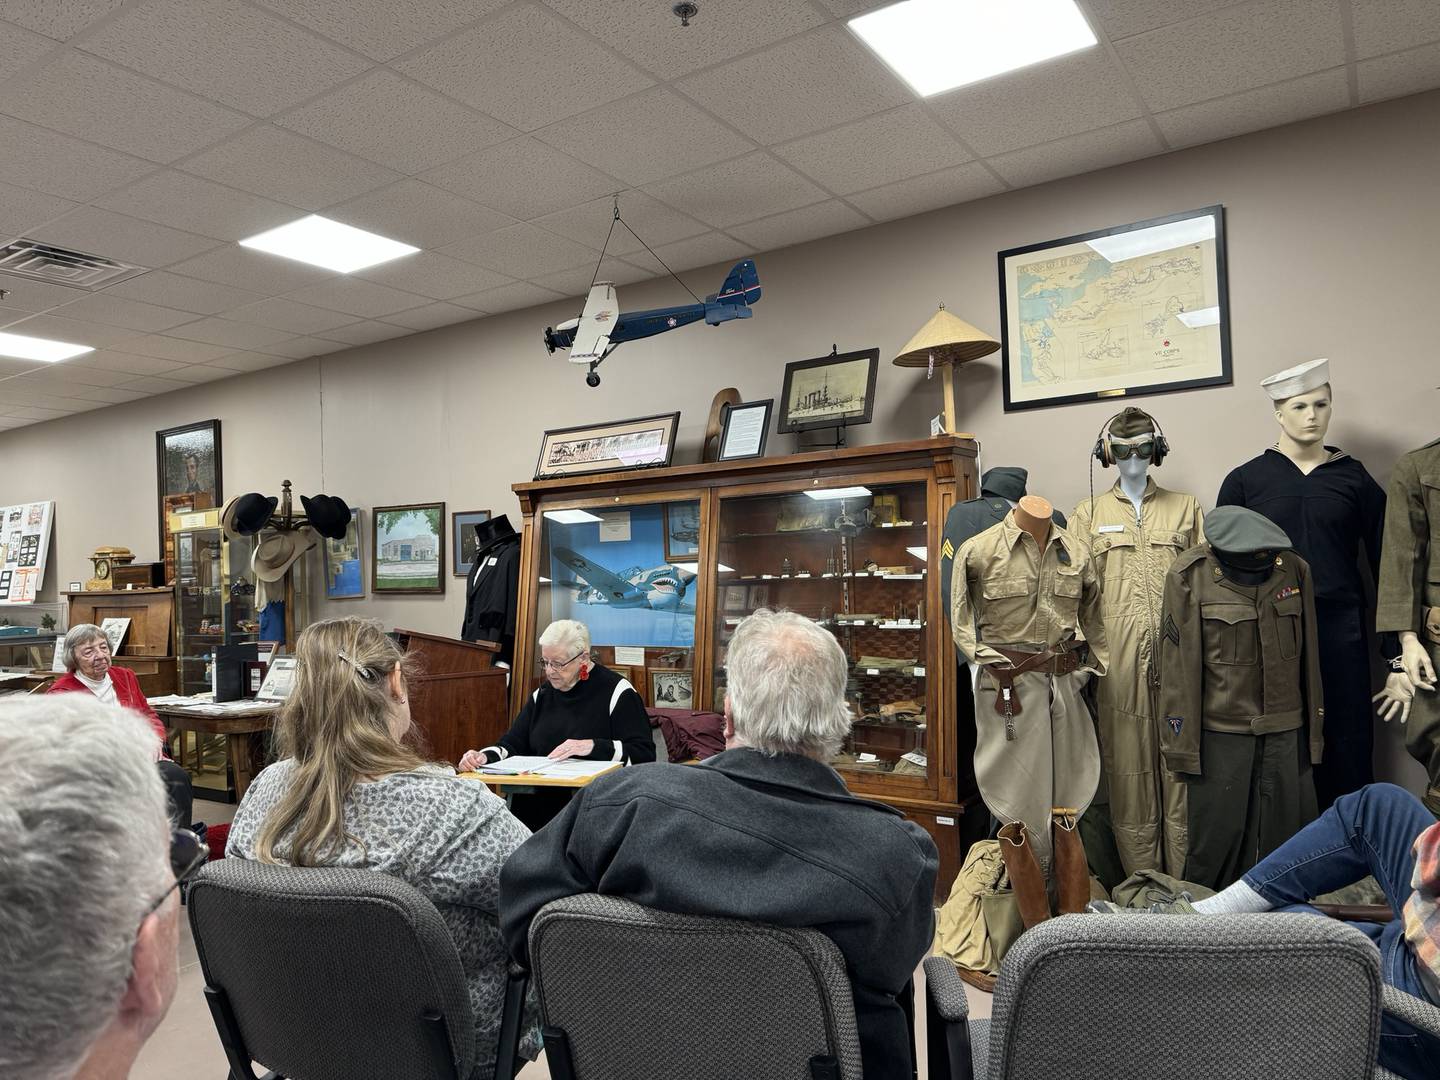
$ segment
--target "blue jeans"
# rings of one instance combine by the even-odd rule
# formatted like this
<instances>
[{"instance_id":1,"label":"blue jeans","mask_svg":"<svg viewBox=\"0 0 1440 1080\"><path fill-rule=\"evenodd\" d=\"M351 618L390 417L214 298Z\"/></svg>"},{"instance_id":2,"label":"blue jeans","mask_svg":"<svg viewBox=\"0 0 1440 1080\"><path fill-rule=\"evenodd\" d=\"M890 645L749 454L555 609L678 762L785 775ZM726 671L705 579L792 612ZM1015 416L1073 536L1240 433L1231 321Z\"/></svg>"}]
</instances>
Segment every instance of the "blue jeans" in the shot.
<instances>
[{"instance_id":1,"label":"blue jeans","mask_svg":"<svg viewBox=\"0 0 1440 1080\"><path fill-rule=\"evenodd\" d=\"M1411 793L1391 784L1372 784L1337 799L1330 808L1246 873L1242 880L1279 910L1319 914L1306 900L1355 883L1368 875L1375 877L1397 917L1386 925L1354 924L1371 936L1380 952L1383 982L1427 1002L1432 1000L1418 977L1416 957L1406 942L1401 912L1410 895L1414 864L1412 845L1421 832L1435 824L1436 819ZM1387 1015L1382 1018L1379 1063L1394 1073L1417 1080L1436 1076L1440 1067L1440 1043Z\"/></svg>"}]
</instances>

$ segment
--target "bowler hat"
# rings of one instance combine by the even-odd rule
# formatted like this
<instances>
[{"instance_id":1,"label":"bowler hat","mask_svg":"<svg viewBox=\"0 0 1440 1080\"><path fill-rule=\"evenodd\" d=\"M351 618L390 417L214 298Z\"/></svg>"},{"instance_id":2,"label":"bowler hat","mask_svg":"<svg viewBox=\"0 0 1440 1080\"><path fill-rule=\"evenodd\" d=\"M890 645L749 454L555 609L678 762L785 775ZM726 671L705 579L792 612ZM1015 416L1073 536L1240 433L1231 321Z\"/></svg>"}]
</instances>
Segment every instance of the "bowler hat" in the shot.
<instances>
[{"instance_id":1,"label":"bowler hat","mask_svg":"<svg viewBox=\"0 0 1440 1080\"><path fill-rule=\"evenodd\" d=\"M255 491L233 498L226 506L222 514L221 525L227 536L234 537L255 535L265 527L280 501L275 497L267 497Z\"/></svg>"},{"instance_id":2,"label":"bowler hat","mask_svg":"<svg viewBox=\"0 0 1440 1080\"><path fill-rule=\"evenodd\" d=\"M253 555L252 564L255 577L260 581L273 582L281 580L298 559L318 543L318 534L307 525L297 530L270 530L260 540Z\"/></svg>"},{"instance_id":3,"label":"bowler hat","mask_svg":"<svg viewBox=\"0 0 1440 1080\"><path fill-rule=\"evenodd\" d=\"M300 496L308 522L321 536L336 540L340 540L344 538L351 520L351 511L347 504L339 497L322 494L312 496Z\"/></svg>"}]
</instances>

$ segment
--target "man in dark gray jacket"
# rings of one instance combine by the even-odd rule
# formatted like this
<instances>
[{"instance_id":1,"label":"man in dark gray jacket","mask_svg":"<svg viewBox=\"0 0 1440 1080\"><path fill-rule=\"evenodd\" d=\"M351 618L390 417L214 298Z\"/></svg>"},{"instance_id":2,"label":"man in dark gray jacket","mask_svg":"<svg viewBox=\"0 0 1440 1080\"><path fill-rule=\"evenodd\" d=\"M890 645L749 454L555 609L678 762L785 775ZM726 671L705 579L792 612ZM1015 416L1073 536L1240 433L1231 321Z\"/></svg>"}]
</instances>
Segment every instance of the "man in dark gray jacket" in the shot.
<instances>
[{"instance_id":1,"label":"man in dark gray jacket","mask_svg":"<svg viewBox=\"0 0 1440 1080\"><path fill-rule=\"evenodd\" d=\"M546 902L587 891L617 896L674 913L731 917L822 931L841 949L852 988L866 1080L911 1077L910 1034L899 998L931 944L937 851L928 833L888 806L850 795L841 777L825 763L838 749L852 723L844 695L848 664L834 636L799 614L760 610L739 625L727 653L726 751L696 766L648 765L605 775L580 791L564 812L514 852L501 874L500 927L513 956L524 963L530 922Z\"/></svg>"}]
</instances>

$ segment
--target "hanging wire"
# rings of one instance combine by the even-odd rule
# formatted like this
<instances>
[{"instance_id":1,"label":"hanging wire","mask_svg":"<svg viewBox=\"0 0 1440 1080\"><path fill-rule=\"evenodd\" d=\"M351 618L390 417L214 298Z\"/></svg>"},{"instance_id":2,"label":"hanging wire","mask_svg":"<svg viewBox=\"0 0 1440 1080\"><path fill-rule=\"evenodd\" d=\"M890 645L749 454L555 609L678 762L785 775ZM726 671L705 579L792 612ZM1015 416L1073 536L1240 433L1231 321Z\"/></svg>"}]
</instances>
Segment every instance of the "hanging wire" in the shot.
<instances>
[{"instance_id":1,"label":"hanging wire","mask_svg":"<svg viewBox=\"0 0 1440 1080\"><path fill-rule=\"evenodd\" d=\"M618 206L618 195L613 200L613 216L591 283L592 288L598 279L613 231L617 222L624 227L665 270L698 303L704 303L678 276L622 218Z\"/></svg>"}]
</instances>

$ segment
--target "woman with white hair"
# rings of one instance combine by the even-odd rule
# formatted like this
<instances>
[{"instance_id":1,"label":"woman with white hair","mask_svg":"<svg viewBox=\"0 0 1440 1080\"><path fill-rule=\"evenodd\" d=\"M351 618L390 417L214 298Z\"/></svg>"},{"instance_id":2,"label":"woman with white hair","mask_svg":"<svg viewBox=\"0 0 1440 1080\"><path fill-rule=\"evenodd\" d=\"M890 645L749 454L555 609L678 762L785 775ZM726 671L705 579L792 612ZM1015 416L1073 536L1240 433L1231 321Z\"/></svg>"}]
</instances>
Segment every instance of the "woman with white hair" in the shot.
<instances>
[{"instance_id":1,"label":"woman with white hair","mask_svg":"<svg viewBox=\"0 0 1440 1080\"><path fill-rule=\"evenodd\" d=\"M591 661L589 628L576 620L559 620L550 624L540 636L541 664L548 682L534 691L507 733L493 745L464 753L458 765L462 772L514 756L546 756L557 759L576 758L635 764L655 761L655 749L643 701L627 679ZM540 828L564 808L573 793L571 789L551 788L512 797L511 812L534 831Z\"/></svg>"}]
</instances>

